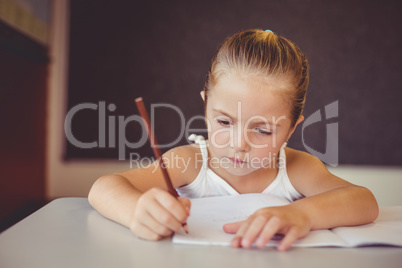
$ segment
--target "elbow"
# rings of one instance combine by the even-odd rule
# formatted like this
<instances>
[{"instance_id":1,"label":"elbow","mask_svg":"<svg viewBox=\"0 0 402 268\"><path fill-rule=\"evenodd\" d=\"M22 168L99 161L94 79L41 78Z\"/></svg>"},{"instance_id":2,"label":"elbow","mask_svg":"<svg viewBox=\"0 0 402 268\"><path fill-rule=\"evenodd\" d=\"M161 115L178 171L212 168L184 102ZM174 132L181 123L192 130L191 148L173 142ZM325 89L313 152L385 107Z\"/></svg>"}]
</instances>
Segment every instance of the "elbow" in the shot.
<instances>
[{"instance_id":1,"label":"elbow","mask_svg":"<svg viewBox=\"0 0 402 268\"><path fill-rule=\"evenodd\" d=\"M367 212L368 219L368 223L370 223L374 221L378 218L379 214L379 206L375 197L373 193L368 189L364 187L362 187L367 193L368 198L367 199L367 208L368 214Z\"/></svg>"},{"instance_id":2,"label":"elbow","mask_svg":"<svg viewBox=\"0 0 402 268\"><path fill-rule=\"evenodd\" d=\"M368 216L368 223L372 223L373 222L378 218L379 214L379 207L376 201L375 200L375 204L373 204L370 208L370 212Z\"/></svg>"},{"instance_id":3,"label":"elbow","mask_svg":"<svg viewBox=\"0 0 402 268\"><path fill-rule=\"evenodd\" d=\"M375 205L373 205L372 218L371 222L372 222L378 218L379 214L379 207L377 201L375 199L374 197Z\"/></svg>"},{"instance_id":4,"label":"elbow","mask_svg":"<svg viewBox=\"0 0 402 268\"><path fill-rule=\"evenodd\" d=\"M93 190L94 186L93 184L88 194L88 202L89 202L92 207L93 205L94 199L94 195Z\"/></svg>"},{"instance_id":5,"label":"elbow","mask_svg":"<svg viewBox=\"0 0 402 268\"><path fill-rule=\"evenodd\" d=\"M96 198L95 198L96 196L96 192L95 194L96 190L96 185L99 179L94 182L94 183L91 187L88 194L88 201L91 205L92 206L94 207L94 202Z\"/></svg>"},{"instance_id":6,"label":"elbow","mask_svg":"<svg viewBox=\"0 0 402 268\"><path fill-rule=\"evenodd\" d=\"M92 207L96 208L96 203L103 184L104 184L106 178L104 177L106 176L102 176L95 181L90 190L88 194L88 200Z\"/></svg>"}]
</instances>

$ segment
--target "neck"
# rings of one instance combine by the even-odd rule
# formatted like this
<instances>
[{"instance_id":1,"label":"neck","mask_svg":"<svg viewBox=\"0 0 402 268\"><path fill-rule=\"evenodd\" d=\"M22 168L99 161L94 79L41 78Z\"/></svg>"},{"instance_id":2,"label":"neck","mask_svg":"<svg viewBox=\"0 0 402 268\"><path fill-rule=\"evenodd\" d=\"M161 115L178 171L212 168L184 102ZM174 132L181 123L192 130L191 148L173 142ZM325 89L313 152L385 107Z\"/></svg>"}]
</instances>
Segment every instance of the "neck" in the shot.
<instances>
[{"instance_id":1,"label":"neck","mask_svg":"<svg viewBox=\"0 0 402 268\"><path fill-rule=\"evenodd\" d=\"M273 167L260 168L245 175L238 175L230 173L223 167L219 166L211 167L209 164L209 168L213 171L224 180L240 194L247 193L259 193L269 186L276 177L278 173L278 169L276 165Z\"/></svg>"}]
</instances>

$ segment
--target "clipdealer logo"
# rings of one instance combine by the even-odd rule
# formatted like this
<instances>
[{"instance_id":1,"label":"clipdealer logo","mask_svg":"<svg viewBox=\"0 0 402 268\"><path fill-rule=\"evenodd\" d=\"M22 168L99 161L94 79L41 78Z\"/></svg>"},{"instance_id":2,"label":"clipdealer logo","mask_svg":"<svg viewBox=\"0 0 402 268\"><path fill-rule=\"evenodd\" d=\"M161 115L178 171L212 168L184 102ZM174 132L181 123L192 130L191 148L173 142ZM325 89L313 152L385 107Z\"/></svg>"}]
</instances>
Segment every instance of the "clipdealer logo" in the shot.
<instances>
[{"instance_id":1,"label":"clipdealer logo","mask_svg":"<svg viewBox=\"0 0 402 268\"><path fill-rule=\"evenodd\" d=\"M304 130L308 127L316 123L323 121L321 114L321 109L315 112L307 118L305 120L302 126L302 142L306 150L313 155L319 158L320 160L329 165L335 167L339 164L339 129L338 122L326 123L326 148L324 154L318 151L307 145L304 139ZM333 119L334 118L338 118L339 109L338 105L338 101L335 101L325 106L324 110L325 116L325 120Z\"/></svg>"},{"instance_id":2,"label":"clipdealer logo","mask_svg":"<svg viewBox=\"0 0 402 268\"><path fill-rule=\"evenodd\" d=\"M93 103L83 103L75 106L69 110L64 121L64 129L67 140L73 145L79 148L85 149L98 148L118 148L118 160L126 160L126 148L137 149L145 145L148 139L142 118L138 115L127 116L108 114L116 111L116 106L112 103L107 106L105 101L101 101L97 104ZM307 117L301 127L302 139L302 144L308 152L317 157L322 161L327 164L334 167L338 165L339 161L339 130L338 122L334 122L333 118L337 118L339 110L338 100L326 105L326 106ZM159 144L159 148L170 148L176 145L184 136L187 137L193 133L207 133L207 129L191 129L191 125L194 121L199 120L211 124L201 115L196 115L186 122L184 114L178 107L171 104L162 103L152 104L150 113L151 117L151 128L155 129L154 125L155 119L156 109L170 109L177 113L180 120L180 133L175 140L165 144ZM72 122L75 116L79 116L79 112L85 110L93 110L98 112L98 139L90 142L84 142L77 139L74 135L72 129ZM306 144L304 133L305 129L324 120L330 120L331 122L326 124L326 132L325 136L326 142L325 152L320 152ZM125 134L127 125L131 123L138 124L142 132L140 139L136 141L128 141ZM235 134L233 128L224 131L229 131L231 137L239 137L239 133ZM261 149L261 145L252 144L251 141L247 140L252 147ZM241 117L241 103L238 103L238 109L239 117ZM281 117L277 119L273 117L273 123L285 119ZM274 135L272 147L276 147L276 138ZM229 146L229 144L218 144L214 143L215 146ZM214 137L219 133L212 133L212 142L214 142ZM116 142L116 127L117 129L117 145ZM322 111L326 118L322 118ZM244 131L239 128L237 132ZM258 119L265 118L257 116ZM107 134L108 132L108 140L106 140ZM140 156L136 155L137 159Z\"/></svg>"},{"instance_id":3,"label":"clipdealer logo","mask_svg":"<svg viewBox=\"0 0 402 268\"><path fill-rule=\"evenodd\" d=\"M148 139L145 127L141 116L137 115L132 115L127 117L120 115L107 115L108 112L114 112L116 109L116 105L112 104L106 105L105 101L101 101L97 104L91 103L83 103L75 106L69 110L64 121L64 129L67 140L73 145L79 148L85 149L98 148L114 148L118 147L118 160L125 160L126 148L137 149L145 145ZM79 112L85 110L91 110L98 111L98 139L90 142L84 142L77 139L74 135L72 129L72 122L74 117L79 115ZM184 134L187 138L192 132L206 132L206 129L194 129L190 128L191 124L196 120L206 120L203 116L198 115L193 117L186 123L185 117L181 110L175 105L165 103L151 104L151 125L152 129L155 129L154 125L155 119L156 109L166 108L175 111L180 119L180 133L175 140L165 144L159 144L159 148L169 148L175 146L182 138ZM125 134L127 125L131 123L138 124L142 132L140 139L137 141L128 141ZM116 145L116 127L118 135ZM108 141L106 141L106 133L108 133ZM116 118L117 120L117 127L116 124Z\"/></svg>"}]
</instances>

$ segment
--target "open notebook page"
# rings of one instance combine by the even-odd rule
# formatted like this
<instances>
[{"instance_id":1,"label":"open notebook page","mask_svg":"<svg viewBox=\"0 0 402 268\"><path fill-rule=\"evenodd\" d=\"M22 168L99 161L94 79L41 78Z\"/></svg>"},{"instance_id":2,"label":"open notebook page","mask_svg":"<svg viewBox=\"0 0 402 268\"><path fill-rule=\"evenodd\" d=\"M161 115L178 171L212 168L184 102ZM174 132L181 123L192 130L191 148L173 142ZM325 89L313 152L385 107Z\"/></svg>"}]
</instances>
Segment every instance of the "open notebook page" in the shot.
<instances>
[{"instance_id":1,"label":"open notebook page","mask_svg":"<svg viewBox=\"0 0 402 268\"><path fill-rule=\"evenodd\" d=\"M380 212L378 217L373 223L365 225L350 227L338 227L331 230L333 232L344 239L350 247L376 245L385 245L402 246L402 206L395 206L393 207L380 207Z\"/></svg>"},{"instance_id":2,"label":"open notebook page","mask_svg":"<svg viewBox=\"0 0 402 268\"><path fill-rule=\"evenodd\" d=\"M173 238L173 243L186 244L229 246L234 235L223 232L223 224L244 220L254 213L257 209L270 206L281 206L289 204L289 201L265 194L242 194L244 195L191 199L192 205L191 214L187 221L189 230L189 234L185 234L183 230L176 232ZM384 244L398 246L402 246L402 207L387 207L382 209L379 218L372 224L353 227L339 227L332 230L318 230L312 231L304 238L299 239L292 245L296 247L323 247L327 246L344 247L351 247L378 244ZM272 240L266 246L276 246L279 242Z\"/></svg>"},{"instance_id":3,"label":"open notebook page","mask_svg":"<svg viewBox=\"0 0 402 268\"><path fill-rule=\"evenodd\" d=\"M234 235L223 232L223 224L244 220L260 208L272 206L281 206L289 204L289 201L265 194L244 194L236 196L229 196L192 199L192 203L191 214L187 221L189 232L187 235L183 230L176 232L173 238L173 243L186 244L230 246L230 242ZM328 230L320 230L309 233L309 236L296 242L295 246L305 247L314 246L325 246L329 245L342 246L346 242ZM267 244L273 246L277 245L278 241L272 241Z\"/></svg>"}]
</instances>

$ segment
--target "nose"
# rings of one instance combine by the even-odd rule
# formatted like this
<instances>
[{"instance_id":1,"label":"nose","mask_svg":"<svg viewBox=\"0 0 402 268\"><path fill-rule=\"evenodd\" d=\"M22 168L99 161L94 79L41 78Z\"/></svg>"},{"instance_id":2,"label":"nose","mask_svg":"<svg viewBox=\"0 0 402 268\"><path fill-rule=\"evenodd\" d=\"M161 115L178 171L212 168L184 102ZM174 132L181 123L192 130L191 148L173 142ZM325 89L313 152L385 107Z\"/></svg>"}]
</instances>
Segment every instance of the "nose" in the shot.
<instances>
[{"instance_id":1,"label":"nose","mask_svg":"<svg viewBox=\"0 0 402 268\"><path fill-rule=\"evenodd\" d=\"M249 140L246 132L245 134L242 127L238 127L240 128L235 128L233 132L232 138L230 142L230 147L236 151L237 152L248 152L250 148L249 144Z\"/></svg>"}]
</instances>

